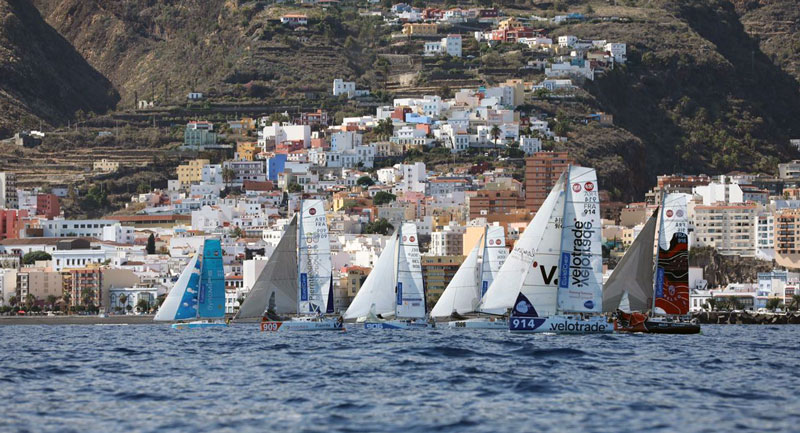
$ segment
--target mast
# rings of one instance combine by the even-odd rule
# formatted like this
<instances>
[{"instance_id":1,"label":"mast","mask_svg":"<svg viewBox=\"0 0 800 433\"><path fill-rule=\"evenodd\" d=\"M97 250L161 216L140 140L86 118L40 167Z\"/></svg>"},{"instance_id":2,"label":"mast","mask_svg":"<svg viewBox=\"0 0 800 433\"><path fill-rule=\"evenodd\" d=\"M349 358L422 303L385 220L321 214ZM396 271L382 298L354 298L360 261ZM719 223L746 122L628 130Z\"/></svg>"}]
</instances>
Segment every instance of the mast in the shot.
<instances>
[{"instance_id":1,"label":"mast","mask_svg":"<svg viewBox=\"0 0 800 433\"><path fill-rule=\"evenodd\" d=\"M483 243L480 264L476 269L477 273L477 282L479 286L478 289L479 297L478 302L480 302L482 298L485 293L483 286L483 282L484 280L483 276L486 269L486 264L488 256L488 243L487 239L488 235L488 224L484 226L484 233L482 239L478 241ZM488 290L488 286L486 289Z\"/></svg>"},{"instance_id":2,"label":"mast","mask_svg":"<svg viewBox=\"0 0 800 433\"><path fill-rule=\"evenodd\" d=\"M660 237L664 222L663 214L664 210L665 196L663 189L660 193L660 198L659 221L658 228L655 236L656 244L656 252L654 256L653 271L653 291L652 302L649 316L653 317L655 313L656 296L657 290L656 284L658 281L658 267L660 251Z\"/></svg>"},{"instance_id":3,"label":"mast","mask_svg":"<svg viewBox=\"0 0 800 433\"><path fill-rule=\"evenodd\" d=\"M558 255L560 264L561 257L563 253L563 235L564 227L566 223L564 219L570 195L569 180L571 169L571 164L569 164L566 170L564 178L564 201L561 216L562 221L560 231L561 229L561 234L560 238ZM559 305L560 303L557 299L556 304L556 314L563 314ZM561 290L560 286L557 290L557 292ZM559 272L560 274L560 267ZM557 295L558 298L558 292Z\"/></svg>"},{"instance_id":4,"label":"mast","mask_svg":"<svg viewBox=\"0 0 800 433\"><path fill-rule=\"evenodd\" d=\"M399 228L396 233L396 240L393 251L393 279L395 295L394 307L395 313L395 318L398 318L398 305L402 303L401 295L402 297L401 288L398 287L399 257L401 245L402 233L402 221Z\"/></svg>"},{"instance_id":5,"label":"mast","mask_svg":"<svg viewBox=\"0 0 800 433\"><path fill-rule=\"evenodd\" d=\"M302 278L301 260L302 232L303 234L302 223L303 218L302 195L299 204L299 210L300 214L298 219L296 241L296 249L295 253L297 272L297 283L296 287L299 292L300 296L297 297L297 315L301 314L302 296L301 282Z\"/></svg>"}]
</instances>

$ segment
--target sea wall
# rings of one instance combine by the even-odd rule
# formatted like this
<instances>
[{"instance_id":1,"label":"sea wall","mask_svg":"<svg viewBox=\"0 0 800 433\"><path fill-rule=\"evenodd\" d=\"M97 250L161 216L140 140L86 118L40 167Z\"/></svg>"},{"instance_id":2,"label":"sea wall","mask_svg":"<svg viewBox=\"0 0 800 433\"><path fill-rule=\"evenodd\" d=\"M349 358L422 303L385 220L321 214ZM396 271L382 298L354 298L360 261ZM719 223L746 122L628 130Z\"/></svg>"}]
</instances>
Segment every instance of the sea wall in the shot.
<instances>
[{"instance_id":1,"label":"sea wall","mask_svg":"<svg viewBox=\"0 0 800 433\"><path fill-rule=\"evenodd\" d=\"M800 313L758 313L747 311L741 312L701 312L692 314L693 318L702 324L761 324L765 325L790 324L800 324Z\"/></svg>"}]
</instances>

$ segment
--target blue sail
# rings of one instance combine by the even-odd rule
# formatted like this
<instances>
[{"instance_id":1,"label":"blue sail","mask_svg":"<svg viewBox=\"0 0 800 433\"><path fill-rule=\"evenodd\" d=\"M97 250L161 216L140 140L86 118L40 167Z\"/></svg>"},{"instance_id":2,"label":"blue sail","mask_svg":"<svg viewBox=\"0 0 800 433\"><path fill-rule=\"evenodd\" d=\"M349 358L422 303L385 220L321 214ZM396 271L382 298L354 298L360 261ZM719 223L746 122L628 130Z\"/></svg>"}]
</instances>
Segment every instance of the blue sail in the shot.
<instances>
[{"instance_id":1,"label":"blue sail","mask_svg":"<svg viewBox=\"0 0 800 433\"><path fill-rule=\"evenodd\" d=\"M201 262L200 260L196 260L192 268L187 285L175 315L174 320L192 319L197 317L197 299L199 287Z\"/></svg>"},{"instance_id":2,"label":"blue sail","mask_svg":"<svg viewBox=\"0 0 800 433\"><path fill-rule=\"evenodd\" d=\"M224 274L220 239L211 239L204 242L202 261L197 304L197 318L223 318L225 313L225 295Z\"/></svg>"}]
</instances>

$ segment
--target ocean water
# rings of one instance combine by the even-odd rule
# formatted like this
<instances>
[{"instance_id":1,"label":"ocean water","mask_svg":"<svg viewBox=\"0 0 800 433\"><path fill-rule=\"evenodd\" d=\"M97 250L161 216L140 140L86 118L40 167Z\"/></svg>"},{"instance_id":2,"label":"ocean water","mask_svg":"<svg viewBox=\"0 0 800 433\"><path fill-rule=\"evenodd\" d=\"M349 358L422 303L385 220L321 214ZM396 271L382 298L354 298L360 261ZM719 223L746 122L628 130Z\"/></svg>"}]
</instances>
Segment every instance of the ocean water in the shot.
<instances>
[{"instance_id":1,"label":"ocean water","mask_svg":"<svg viewBox=\"0 0 800 433\"><path fill-rule=\"evenodd\" d=\"M29 432L380 432L521 432L544 431L593 432L653 431L657 432L800 431L800 326L704 326L702 334L694 336L637 335L567 336L545 335L511 335L507 332L455 330L376 331L352 330L344 333L272 334L259 332L256 325L236 325L226 329L176 331L161 325L124 326L0 326L0 431Z\"/></svg>"}]
</instances>

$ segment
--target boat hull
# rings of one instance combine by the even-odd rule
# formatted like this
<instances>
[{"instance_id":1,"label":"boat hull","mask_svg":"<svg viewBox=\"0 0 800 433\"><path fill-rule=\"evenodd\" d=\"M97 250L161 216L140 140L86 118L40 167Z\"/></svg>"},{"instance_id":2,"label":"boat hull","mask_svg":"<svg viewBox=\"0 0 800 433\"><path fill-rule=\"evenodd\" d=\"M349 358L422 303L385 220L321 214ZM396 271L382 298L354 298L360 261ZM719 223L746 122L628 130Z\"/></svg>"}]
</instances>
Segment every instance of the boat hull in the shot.
<instances>
[{"instance_id":1,"label":"boat hull","mask_svg":"<svg viewBox=\"0 0 800 433\"><path fill-rule=\"evenodd\" d=\"M690 322L653 319L641 313L636 312L630 313L618 312L614 322L614 328L616 332L633 333L672 334L695 334L700 333L701 329L698 324Z\"/></svg>"},{"instance_id":2,"label":"boat hull","mask_svg":"<svg viewBox=\"0 0 800 433\"><path fill-rule=\"evenodd\" d=\"M577 316L561 315L546 317L519 317L511 316L508 321L508 328L510 332L517 333L547 333L570 334L584 334L611 333L615 330L613 326L605 317L597 316L584 319Z\"/></svg>"},{"instance_id":3,"label":"boat hull","mask_svg":"<svg viewBox=\"0 0 800 433\"><path fill-rule=\"evenodd\" d=\"M508 329L509 325L507 319L496 319L494 320L486 318L476 318L474 319L461 320L455 321L451 321L447 323L448 328L482 329Z\"/></svg>"},{"instance_id":4,"label":"boat hull","mask_svg":"<svg viewBox=\"0 0 800 433\"><path fill-rule=\"evenodd\" d=\"M225 322L219 321L214 321L210 322L206 321L192 321L194 322L176 323L171 325L172 329L184 330L185 329L211 328L225 327L229 326Z\"/></svg>"},{"instance_id":5,"label":"boat hull","mask_svg":"<svg viewBox=\"0 0 800 433\"><path fill-rule=\"evenodd\" d=\"M343 324L337 320L332 319L330 320L299 320L277 321L267 321L261 322L260 327L261 331L270 332L292 332L315 331L341 331L345 330Z\"/></svg>"},{"instance_id":6,"label":"boat hull","mask_svg":"<svg viewBox=\"0 0 800 433\"><path fill-rule=\"evenodd\" d=\"M625 326L615 319L614 327L617 332L632 333L670 334L697 334L702 330L698 324L687 322L674 322L652 321L649 320L634 326Z\"/></svg>"},{"instance_id":7,"label":"boat hull","mask_svg":"<svg viewBox=\"0 0 800 433\"><path fill-rule=\"evenodd\" d=\"M417 329L430 328L429 324L424 322L412 322L400 320L387 320L389 321L373 322L364 322L364 329Z\"/></svg>"}]
</instances>

